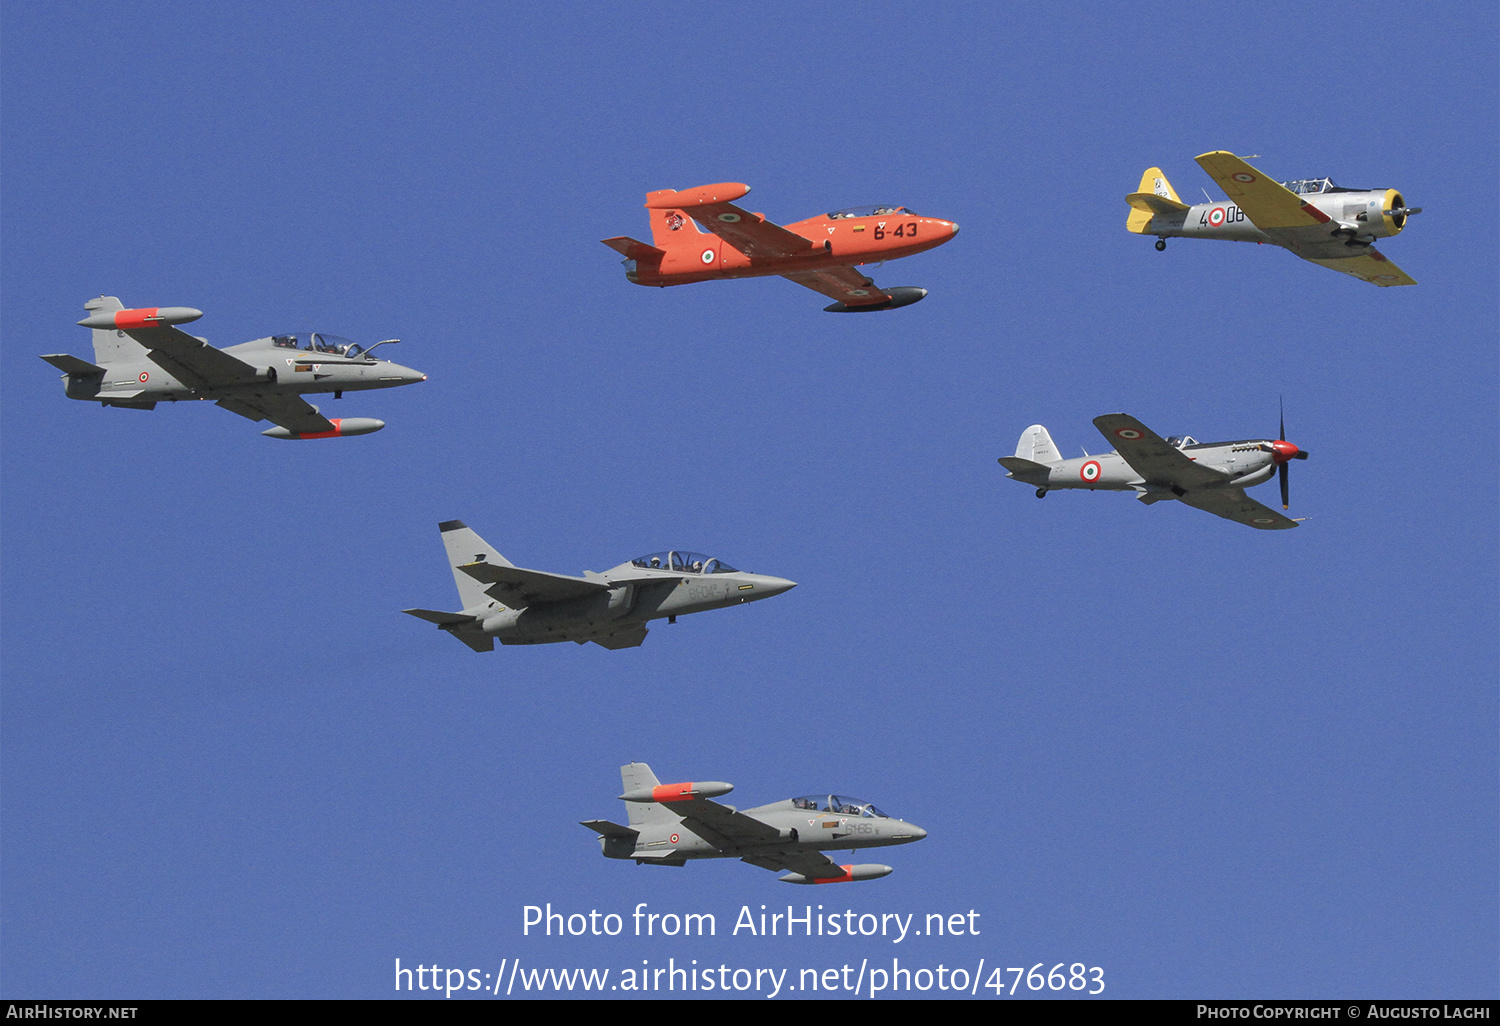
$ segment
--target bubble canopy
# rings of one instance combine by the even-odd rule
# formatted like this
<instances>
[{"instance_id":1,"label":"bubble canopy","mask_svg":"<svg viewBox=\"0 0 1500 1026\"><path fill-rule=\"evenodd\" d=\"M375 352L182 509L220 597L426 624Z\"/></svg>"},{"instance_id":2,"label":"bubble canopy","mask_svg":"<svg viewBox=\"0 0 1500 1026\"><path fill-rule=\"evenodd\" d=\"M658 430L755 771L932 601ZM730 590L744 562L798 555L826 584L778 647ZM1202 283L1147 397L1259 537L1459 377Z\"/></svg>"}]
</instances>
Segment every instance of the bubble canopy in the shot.
<instances>
[{"instance_id":1,"label":"bubble canopy","mask_svg":"<svg viewBox=\"0 0 1500 1026\"><path fill-rule=\"evenodd\" d=\"M740 571L724 562L701 553L673 550L669 550L642 556L632 561L632 565L646 569L654 569L685 573L736 573Z\"/></svg>"},{"instance_id":2,"label":"bubble canopy","mask_svg":"<svg viewBox=\"0 0 1500 1026\"><path fill-rule=\"evenodd\" d=\"M835 814L873 818L892 818L872 804L857 798L841 795L820 794L804 796L792 799L792 803L796 808Z\"/></svg>"}]
</instances>

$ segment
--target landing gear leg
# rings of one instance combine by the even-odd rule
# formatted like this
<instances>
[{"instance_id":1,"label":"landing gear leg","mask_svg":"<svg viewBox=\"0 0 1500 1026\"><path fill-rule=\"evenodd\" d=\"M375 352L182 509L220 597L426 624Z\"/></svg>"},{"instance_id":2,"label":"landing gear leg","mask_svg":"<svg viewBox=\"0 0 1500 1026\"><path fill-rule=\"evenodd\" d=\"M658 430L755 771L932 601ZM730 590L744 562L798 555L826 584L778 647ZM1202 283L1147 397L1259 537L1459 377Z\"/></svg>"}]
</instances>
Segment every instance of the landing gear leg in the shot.
<instances>
[{"instance_id":1,"label":"landing gear leg","mask_svg":"<svg viewBox=\"0 0 1500 1026\"><path fill-rule=\"evenodd\" d=\"M1036 492L1036 497L1040 499L1045 497L1048 491L1047 489L1043 488L1038 488Z\"/></svg>"},{"instance_id":2,"label":"landing gear leg","mask_svg":"<svg viewBox=\"0 0 1500 1026\"><path fill-rule=\"evenodd\" d=\"M1164 251L1166 248L1166 242L1164 238L1159 238L1155 244L1155 248L1159 251Z\"/></svg>"}]
</instances>

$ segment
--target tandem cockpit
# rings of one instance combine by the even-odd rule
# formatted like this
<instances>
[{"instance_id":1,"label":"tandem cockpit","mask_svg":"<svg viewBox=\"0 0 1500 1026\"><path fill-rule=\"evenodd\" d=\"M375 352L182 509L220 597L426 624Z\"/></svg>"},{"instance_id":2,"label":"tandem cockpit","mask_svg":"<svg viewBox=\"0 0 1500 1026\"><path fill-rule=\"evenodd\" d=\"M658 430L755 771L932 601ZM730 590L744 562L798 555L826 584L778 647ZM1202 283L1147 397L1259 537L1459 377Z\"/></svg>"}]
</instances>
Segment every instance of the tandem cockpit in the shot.
<instances>
[{"instance_id":1,"label":"tandem cockpit","mask_svg":"<svg viewBox=\"0 0 1500 1026\"><path fill-rule=\"evenodd\" d=\"M805 810L832 814L868 818L892 818L872 804L850 796L827 794L806 795L791 800L794 807Z\"/></svg>"},{"instance_id":2,"label":"tandem cockpit","mask_svg":"<svg viewBox=\"0 0 1500 1026\"><path fill-rule=\"evenodd\" d=\"M346 338L318 332L303 332L275 335L271 337L272 345L277 348L321 354L341 356L350 359L360 359L371 360L376 359L368 354L384 342L366 348Z\"/></svg>"},{"instance_id":3,"label":"tandem cockpit","mask_svg":"<svg viewBox=\"0 0 1500 1026\"><path fill-rule=\"evenodd\" d=\"M1199 444L1193 436L1171 436L1166 439L1167 444L1179 450Z\"/></svg>"},{"instance_id":4,"label":"tandem cockpit","mask_svg":"<svg viewBox=\"0 0 1500 1026\"><path fill-rule=\"evenodd\" d=\"M1311 195L1335 192L1362 191L1338 187L1330 177L1314 179L1296 180L1280 183L1294 194L1303 195Z\"/></svg>"},{"instance_id":5,"label":"tandem cockpit","mask_svg":"<svg viewBox=\"0 0 1500 1026\"><path fill-rule=\"evenodd\" d=\"M915 217L919 215L904 206L890 205L875 205L871 206L853 207L829 213L825 215L830 219L843 219L890 215L894 216L903 215Z\"/></svg>"},{"instance_id":6,"label":"tandem cockpit","mask_svg":"<svg viewBox=\"0 0 1500 1026\"><path fill-rule=\"evenodd\" d=\"M670 550L646 555L632 561L632 565L643 569L660 570L678 573L711 574L716 573L738 573L737 569L724 562L701 553Z\"/></svg>"}]
</instances>

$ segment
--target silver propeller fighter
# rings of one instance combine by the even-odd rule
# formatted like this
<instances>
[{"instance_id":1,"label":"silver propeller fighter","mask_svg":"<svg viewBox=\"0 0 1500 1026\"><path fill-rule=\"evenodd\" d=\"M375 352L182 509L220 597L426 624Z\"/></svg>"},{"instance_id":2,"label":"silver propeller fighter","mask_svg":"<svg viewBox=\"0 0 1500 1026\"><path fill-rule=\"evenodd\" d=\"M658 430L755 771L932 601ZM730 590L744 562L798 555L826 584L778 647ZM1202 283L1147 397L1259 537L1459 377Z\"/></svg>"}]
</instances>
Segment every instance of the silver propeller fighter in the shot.
<instances>
[{"instance_id":1,"label":"silver propeller fighter","mask_svg":"<svg viewBox=\"0 0 1500 1026\"><path fill-rule=\"evenodd\" d=\"M1036 487L1038 499L1055 489L1134 491L1146 505L1168 498L1258 529L1275 530L1297 527L1297 522L1248 497L1243 489L1280 475L1283 508L1289 508L1289 460L1307 460L1307 452L1286 441L1283 418L1280 439L1200 443L1190 436L1162 438L1130 415L1116 413L1096 417L1093 423L1117 449L1107 454L1064 460L1046 428L1035 424L1022 434L1014 457L1001 457L998 462L1009 472L1007 476Z\"/></svg>"},{"instance_id":2,"label":"silver propeller fighter","mask_svg":"<svg viewBox=\"0 0 1500 1026\"><path fill-rule=\"evenodd\" d=\"M782 873L780 881L798 884L824 884L876 879L892 873L892 867L880 864L837 864L822 851L910 844L927 836L925 829L887 815L871 804L848 796L818 793L742 811L710 800L733 791L732 785L722 782L660 784L647 763L631 763L620 768L629 823L628 827L605 820L583 821L582 825L598 833L605 857L635 860L637 864L682 867L690 859L736 858L758 867Z\"/></svg>"},{"instance_id":3,"label":"silver propeller fighter","mask_svg":"<svg viewBox=\"0 0 1500 1026\"><path fill-rule=\"evenodd\" d=\"M202 317L200 310L184 307L125 309L116 297L100 297L84 304L90 315L77 323L91 329L96 364L63 353L40 357L64 373L65 393L69 398L98 402L103 406L150 410L159 402L206 400L253 421L268 420L277 426L261 433L280 439L310 439L367 434L384 428L384 421L371 418L328 418L301 396L308 393L332 393L337 400L343 392L393 387L427 380L423 373L370 355L376 347L400 341L392 338L366 348L341 337L318 333L279 334L220 349L173 327Z\"/></svg>"},{"instance_id":4,"label":"silver propeller fighter","mask_svg":"<svg viewBox=\"0 0 1500 1026\"><path fill-rule=\"evenodd\" d=\"M1147 169L1136 192L1125 197L1132 209L1126 228L1133 233L1157 236L1156 249L1165 250L1167 237L1202 238L1274 244L1310 262L1380 286L1413 285L1415 281L1371 245L1376 240L1401 233L1409 217L1422 211L1420 207L1407 207L1401 194L1393 189L1362 190L1336 186L1330 177L1278 182L1230 152L1214 151L1194 158L1227 194L1228 200L1192 205L1182 202L1159 167Z\"/></svg>"},{"instance_id":5,"label":"silver propeller fighter","mask_svg":"<svg viewBox=\"0 0 1500 1026\"><path fill-rule=\"evenodd\" d=\"M456 612L409 608L403 612L436 625L476 651L492 651L496 640L508 646L572 641L616 649L640 646L648 633L646 621L665 617L673 623L679 615L741 604L778 595L795 587L795 581L740 571L721 560L683 550L656 552L602 572L576 577L519 568L510 563L463 522L455 520L438 525L464 609Z\"/></svg>"}]
</instances>

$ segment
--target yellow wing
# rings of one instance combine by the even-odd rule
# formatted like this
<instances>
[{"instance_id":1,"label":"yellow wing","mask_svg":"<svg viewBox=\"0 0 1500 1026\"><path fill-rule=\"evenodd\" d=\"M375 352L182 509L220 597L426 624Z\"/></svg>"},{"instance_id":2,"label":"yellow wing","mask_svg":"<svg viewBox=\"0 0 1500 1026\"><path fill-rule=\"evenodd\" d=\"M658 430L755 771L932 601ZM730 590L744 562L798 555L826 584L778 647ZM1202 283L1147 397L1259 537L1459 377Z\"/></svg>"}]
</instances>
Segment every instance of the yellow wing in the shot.
<instances>
[{"instance_id":1,"label":"yellow wing","mask_svg":"<svg viewBox=\"0 0 1500 1026\"><path fill-rule=\"evenodd\" d=\"M1359 256L1335 259L1305 258L1312 262L1336 271L1342 272L1379 286L1415 285L1415 281L1381 253L1371 247Z\"/></svg>"},{"instance_id":2,"label":"yellow wing","mask_svg":"<svg viewBox=\"0 0 1500 1026\"><path fill-rule=\"evenodd\" d=\"M1331 219L1320 210L1304 202L1300 197L1233 154L1223 151L1214 151L1194 158L1260 230L1301 227L1329 223Z\"/></svg>"}]
</instances>

